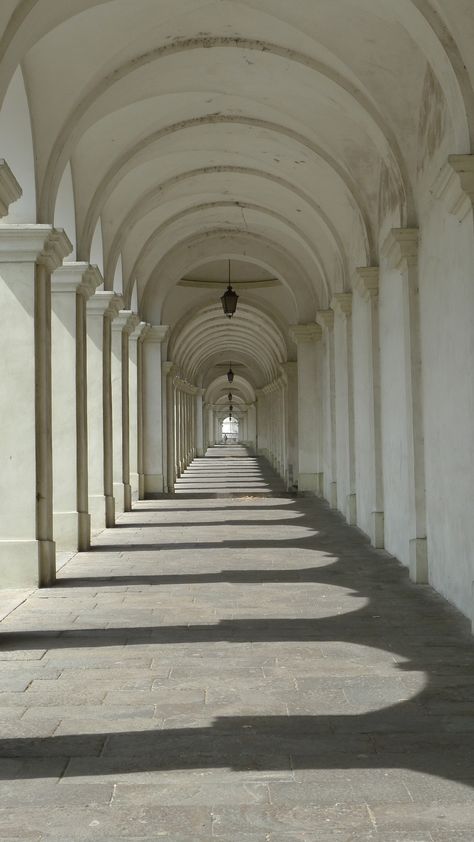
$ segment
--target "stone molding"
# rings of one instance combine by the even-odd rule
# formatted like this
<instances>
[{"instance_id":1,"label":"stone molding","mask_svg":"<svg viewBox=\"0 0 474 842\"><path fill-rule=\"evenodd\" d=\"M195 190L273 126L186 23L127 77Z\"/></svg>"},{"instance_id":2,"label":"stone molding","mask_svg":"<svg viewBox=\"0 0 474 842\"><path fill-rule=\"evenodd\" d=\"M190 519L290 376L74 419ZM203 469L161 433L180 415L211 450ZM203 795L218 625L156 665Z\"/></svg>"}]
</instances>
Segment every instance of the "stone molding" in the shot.
<instances>
[{"instance_id":1,"label":"stone molding","mask_svg":"<svg viewBox=\"0 0 474 842\"><path fill-rule=\"evenodd\" d=\"M81 295L87 299L94 294L96 289L102 282L102 277L99 272L93 271L98 267L91 267L87 262L68 262L57 268L52 275L51 283L52 285L52 292L56 294L65 293L76 293Z\"/></svg>"},{"instance_id":2,"label":"stone molding","mask_svg":"<svg viewBox=\"0 0 474 842\"><path fill-rule=\"evenodd\" d=\"M456 216L459 222L463 221L468 214L474 207L474 155L451 155L441 169L433 184L431 191L436 198L444 202L448 212Z\"/></svg>"},{"instance_id":3,"label":"stone molding","mask_svg":"<svg viewBox=\"0 0 474 842\"><path fill-rule=\"evenodd\" d=\"M124 301L122 296L112 291L112 296L109 307L105 314L106 317L112 322L119 317L120 312L123 308Z\"/></svg>"},{"instance_id":4,"label":"stone molding","mask_svg":"<svg viewBox=\"0 0 474 842\"><path fill-rule=\"evenodd\" d=\"M20 198L23 192L21 187L7 163L4 159L0 159L0 218L8 216L9 210L9 206Z\"/></svg>"},{"instance_id":5,"label":"stone molding","mask_svg":"<svg viewBox=\"0 0 474 842\"><path fill-rule=\"evenodd\" d=\"M296 344L303 343L310 343L319 341L322 336L322 330L320 325L315 322L311 323L292 325L289 326L290 335Z\"/></svg>"},{"instance_id":6,"label":"stone molding","mask_svg":"<svg viewBox=\"0 0 474 842\"><path fill-rule=\"evenodd\" d=\"M162 373L166 376L173 376L175 372L175 366L174 362L170 361L166 361L162 363Z\"/></svg>"},{"instance_id":7,"label":"stone molding","mask_svg":"<svg viewBox=\"0 0 474 842\"><path fill-rule=\"evenodd\" d=\"M316 319L318 323L324 329L331 330L334 326L334 310L331 308L326 309L318 310L316 315Z\"/></svg>"},{"instance_id":8,"label":"stone molding","mask_svg":"<svg viewBox=\"0 0 474 842\"><path fill-rule=\"evenodd\" d=\"M174 383L177 389L186 394L195 396L199 388L189 383L183 379L179 376L175 376Z\"/></svg>"},{"instance_id":9,"label":"stone molding","mask_svg":"<svg viewBox=\"0 0 474 842\"><path fill-rule=\"evenodd\" d=\"M144 334L144 339L146 342L161 343L165 342L167 338L170 329L168 325L149 325L145 335Z\"/></svg>"},{"instance_id":10,"label":"stone molding","mask_svg":"<svg viewBox=\"0 0 474 842\"><path fill-rule=\"evenodd\" d=\"M149 327L148 323L139 320L139 316L137 315L138 322L136 326L132 331L130 335L130 341L139 341L143 339L144 334Z\"/></svg>"},{"instance_id":11,"label":"stone molding","mask_svg":"<svg viewBox=\"0 0 474 842\"><path fill-rule=\"evenodd\" d=\"M356 269L353 287L361 296L366 301L377 296L379 291L379 283L380 271L378 266L374 266L372 267L360 267Z\"/></svg>"},{"instance_id":12,"label":"stone molding","mask_svg":"<svg viewBox=\"0 0 474 842\"><path fill-rule=\"evenodd\" d=\"M137 318L131 310L120 309L117 315L112 322L112 332L123 332L130 334L138 322Z\"/></svg>"},{"instance_id":13,"label":"stone molding","mask_svg":"<svg viewBox=\"0 0 474 842\"><path fill-rule=\"evenodd\" d=\"M92 315L105 316L111 306L116 307L114 300L116 296L113 291L97 290L90 298L87 303L87 311L88 315Z\"/></svg>"},{"instance_id":14,"label":"stone molding","mask_svg":"<svg viewBox=\"0 0 474 842\"><path fill-rule=\"evenodd\" d=\"M390 230L382 246L381 251L390 269L399 269L405 266L411 266L416 265L418 257L419 231L417 228L398 228Z\"/></svg>"},{"instance_id":15,"label":"stone molding","mask_svg":"<svg viewBox=\"0 0 474 842\"><path fill-rule=\"evenodd\" d=\"M0 263L8 263L21 262L32 263L36 262L46 267L51 273L60 266L64 258L72 251L73 247L64 231L60 229L55 229L49 225L26 225L22 224L14 225L6 224L0 226Z\"/></svg>"},{"instance_id":16,"label":"stone molding","mask_svg":"<svg viewBox=\"0 0 474 842\"><path fill-rule=\"evenodd\" d=\"M337 293L333 295L331 302L331 308L335 313L339 313L346 317L351 315L352 311L352 293Z\"/></svg>"}]
</instances>

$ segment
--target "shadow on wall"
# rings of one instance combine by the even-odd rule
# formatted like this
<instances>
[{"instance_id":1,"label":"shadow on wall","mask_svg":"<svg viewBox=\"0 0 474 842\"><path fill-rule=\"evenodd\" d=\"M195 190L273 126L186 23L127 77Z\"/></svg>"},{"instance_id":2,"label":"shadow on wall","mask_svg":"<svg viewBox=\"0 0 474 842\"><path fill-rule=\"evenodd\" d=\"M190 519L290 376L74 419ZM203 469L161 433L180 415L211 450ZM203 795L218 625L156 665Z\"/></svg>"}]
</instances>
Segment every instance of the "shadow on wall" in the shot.
<instances>
[{"instance_id":1,"label":"shadow on wall","mask_svg":"<svg viewBox=\"0 0 474 842\"><path fill-rule=\"evenodd\" d=\"M219 716L211 726L187 728L0 740L1 758L63 758L68 775L81 776L200 768L230 768L234 770L279 770L284 777L295 769L336 769L399 768L422 772L474 786L474 731L471 720L474 707L474 646L465 621L428 587L414 586L407 579L407 572L392 558L371 548L360 534L343 524L338 516L320 504L293 502L283 508L301 516L276 521L308 528L308 537L293 541L223 542L214 549L243 546L275 549L274 568L261 570L223 570L217 573L184 573L59 580L57 588L168 585L204 583L322 583L350 589L354 598L363 599L363 606L352 612L317 618L275 618L226 620L213 625L153 626L37 632L4 633L0 636L3 651L152 644L164 647L181 643L210 644L229 643L296 643L302 649L309 644L335 642L393 652L393 673L360 678L356 688L362 712L345 715L326 713L311 716L304 709L304 694L301 698L301 709L287 715ZM326 552L320 566L291 568L287 559L301 548ZM35 764L27 764L20 776L32 778L43 774ZM352 679L332 677L325 680L328 687L337 681L354 692ZM351 650L346 659L358 660L357 650ZM237 522L254 526L261 522L249 519ZM425 685L420 692L420 671L425 676ZM178 550L196 545L176 544ZM207 551L212 543L198 545ZM13 776L1 769L0 775Z\"/></svg>"}]
</instances>

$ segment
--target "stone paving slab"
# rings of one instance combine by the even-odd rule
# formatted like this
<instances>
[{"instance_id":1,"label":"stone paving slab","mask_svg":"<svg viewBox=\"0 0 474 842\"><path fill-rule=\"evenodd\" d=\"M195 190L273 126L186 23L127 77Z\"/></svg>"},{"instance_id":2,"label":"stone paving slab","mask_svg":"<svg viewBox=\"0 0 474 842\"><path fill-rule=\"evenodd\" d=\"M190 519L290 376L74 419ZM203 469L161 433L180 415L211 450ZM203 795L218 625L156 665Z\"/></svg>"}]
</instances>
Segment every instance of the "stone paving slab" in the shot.
<instances>
[{"instance_id":1,"label":"stone paving slab","mask_svg":"<svg viewBox=\"0 0 474 842\"><path fill-rule=\"evenodd\" d=\"M406 571L387 554L373 550L362 535L316 499L281 496L268 468L264 470L270 492L221 498L200 493L142 503L97 538L91 551L67 559L54 588L0 597L0 606L6 606L0 626L0 839L74 842L166 839L177 842L474 842L474 648L467 622L428 587L411 585ZM227 485L246 466L235 457L225 465ZM193 469L219 474L209 459Z\"/></svg>"}]
</instances>

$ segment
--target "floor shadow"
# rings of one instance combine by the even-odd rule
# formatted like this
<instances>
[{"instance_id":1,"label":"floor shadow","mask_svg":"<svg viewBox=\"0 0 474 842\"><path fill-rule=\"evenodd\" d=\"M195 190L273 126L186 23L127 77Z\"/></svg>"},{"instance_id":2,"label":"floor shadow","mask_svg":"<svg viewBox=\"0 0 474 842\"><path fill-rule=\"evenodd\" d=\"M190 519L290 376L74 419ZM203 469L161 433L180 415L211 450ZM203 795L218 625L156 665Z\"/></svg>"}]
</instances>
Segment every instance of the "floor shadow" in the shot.
<instances>
[{"instance_id":1,"label":"floor shadow","mask_svg":"<svg viewBox=\"0 0 474 842\"><path fill-rule=\"evenodd\" d=\"M128 644L157 646L207 644L212 658L212 644L293 644L310 652L312 644L346 644L351 648L345 657L357 660L364 647L394 654L389 676L403 678L399 694L405 697L394 702L385 691L385 675L380 676L375 690L373 674L359 681L362 713L313 715L303 709L312 704L302 692L291 697L303 710L284 716L218 716L211 726L35 738L8 738L0 740L0 758L64 758L66 775L82 776L165 770L225 768L236 770L277 770L291 775L293 769L410 769L474 786L474 647L467 622L430 589L409 583L406 570L393 559L372 549L363 536L341 523L341 519L319 503L294 501L291 508L302 516L287 520L289 525L310 527L313 533L301 539L162 544L158 547L179 550L246 548L285 549L288 553L284 569L225 569L215 573L186 572L76 579L62 576L57 587L99 587L103 584L146 585L187 585L287 583L333 585L327 604L321 599L315 606L316 617L269 617L225 620L210 624L15 631L0 632L0 647L5 651L107 647ZM320 565L293 567L291 554L301 549L328 553ZM337 589L342 587L354 597L354 610L338 614ZM157 548L154 543L110 547L114 553ZM21 769L22 778L42 775L33 763ZM346 693L354 687L349 678L340 678ZM411 671L425 676L421 690L419 676L410 676ZM8 775L0 763L0 775ZM9 768L8 779L16 774Z\"/></svg>"}]
</instances>

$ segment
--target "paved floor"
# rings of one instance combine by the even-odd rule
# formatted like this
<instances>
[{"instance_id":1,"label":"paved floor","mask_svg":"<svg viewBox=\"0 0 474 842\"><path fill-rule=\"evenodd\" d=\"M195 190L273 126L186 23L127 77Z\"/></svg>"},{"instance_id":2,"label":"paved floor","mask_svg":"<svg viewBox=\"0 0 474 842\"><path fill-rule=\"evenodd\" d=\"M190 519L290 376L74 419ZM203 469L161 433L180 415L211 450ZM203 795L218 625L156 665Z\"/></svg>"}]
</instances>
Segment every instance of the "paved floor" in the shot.
<instances>
[{"instance_id":1,"label":"paved floor","mask_svg":"<svg viewBox=\"0 0 474 842\"><path fill-rule=\"evenodd\" d=\"M0 623L0 840L167 840L186 842L474 842L474 648L465 622L428 588L410 585L404 570L315 500L247 495L233 498L183 497L143 503L98 539L93 551L76 556L62 568L56 588L33 592Z\"/></svg>"}]
</instances>

